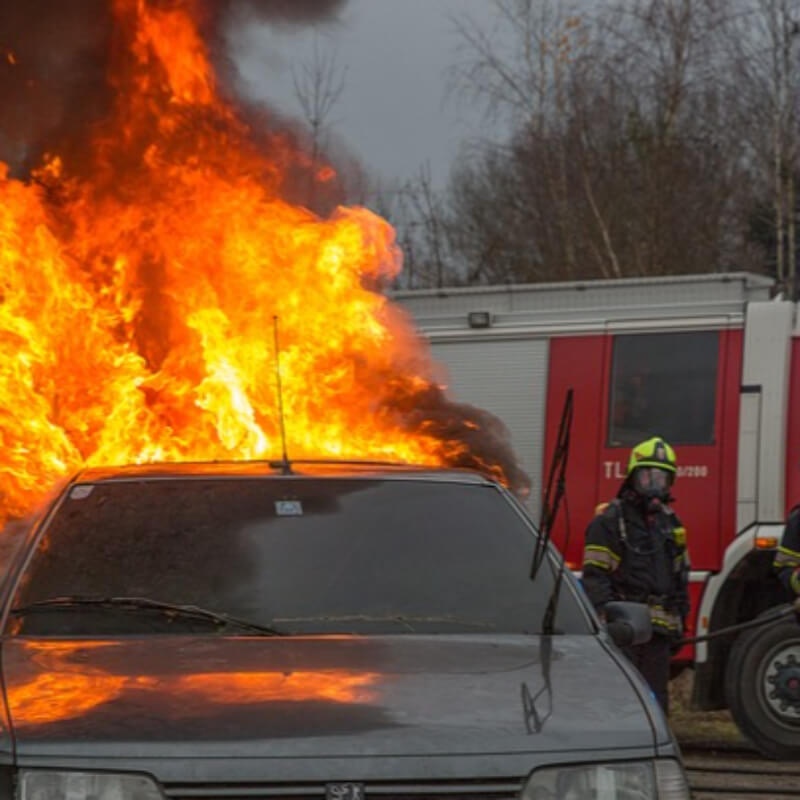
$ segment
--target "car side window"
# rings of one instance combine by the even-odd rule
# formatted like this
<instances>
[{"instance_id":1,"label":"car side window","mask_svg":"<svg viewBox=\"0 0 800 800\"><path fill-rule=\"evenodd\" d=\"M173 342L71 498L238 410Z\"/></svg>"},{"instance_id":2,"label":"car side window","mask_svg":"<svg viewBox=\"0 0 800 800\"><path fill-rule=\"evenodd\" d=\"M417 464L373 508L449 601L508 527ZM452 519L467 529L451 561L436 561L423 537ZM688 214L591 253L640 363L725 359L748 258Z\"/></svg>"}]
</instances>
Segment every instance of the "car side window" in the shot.
<instances>
[{"instance_id":1,"label":"car side window","mask_svg":"<svg viewBox=\"0 0 800 800\"><path fill-rule=\"evenodd\" d=\"M714 444L716 389L719 346L719 334L715 331L619 335L614 338L609 410L608 445L614 447L630 446L653 435L660 435L673 444Z\"/></svg>"}]
</instances>

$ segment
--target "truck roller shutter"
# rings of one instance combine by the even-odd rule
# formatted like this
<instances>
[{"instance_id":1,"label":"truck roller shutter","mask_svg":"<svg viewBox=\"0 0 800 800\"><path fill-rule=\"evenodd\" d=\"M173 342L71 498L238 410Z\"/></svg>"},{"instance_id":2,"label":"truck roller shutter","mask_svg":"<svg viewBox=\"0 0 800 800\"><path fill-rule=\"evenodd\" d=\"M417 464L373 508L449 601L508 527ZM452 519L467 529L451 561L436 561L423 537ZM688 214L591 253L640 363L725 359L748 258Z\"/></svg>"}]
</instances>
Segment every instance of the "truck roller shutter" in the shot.
<instances>
[{"instance_id":1,"label":"truck roller shutter","mask_svg":"<svg viewBox=\"0 0 800 800\"><path fill-rule=\"evenodd\" d=\"M437 341L432 336L431 345L433 357L444 366L448 373L448 392L453 399L485 409L501 419L509 430L511 441L520 463L531 479L532 489L526 505L538 517L541 487L541 457L543 445L548 357L548 340L535 339L492 341Z\"/></svg>"}]
</instances>

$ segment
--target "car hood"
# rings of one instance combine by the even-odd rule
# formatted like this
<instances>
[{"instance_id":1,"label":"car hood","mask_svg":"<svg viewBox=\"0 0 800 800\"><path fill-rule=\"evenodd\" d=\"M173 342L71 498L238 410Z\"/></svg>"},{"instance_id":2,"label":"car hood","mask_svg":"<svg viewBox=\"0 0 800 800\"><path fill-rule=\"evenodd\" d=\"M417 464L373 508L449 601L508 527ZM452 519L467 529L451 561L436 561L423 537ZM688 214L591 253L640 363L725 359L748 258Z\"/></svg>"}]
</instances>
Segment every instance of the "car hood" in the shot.
<instances>
[{"instance_id":1,"label":"car hood","mask_svg":"<svg viewBox=\"0 0 800 800\"><path fill-rule=\"evenodd\" d=\"M93 640L11 639L3 643L2 660L8 707L19 763L79 763L163 758L252 759L299 763L305 758L479 755L648 748L670 737L633 672L620 668L600 638L592 635L547 637L468 635L347 637L343 636L252 638L155 636L104 641Z\"/></svg>"}]
</instances>

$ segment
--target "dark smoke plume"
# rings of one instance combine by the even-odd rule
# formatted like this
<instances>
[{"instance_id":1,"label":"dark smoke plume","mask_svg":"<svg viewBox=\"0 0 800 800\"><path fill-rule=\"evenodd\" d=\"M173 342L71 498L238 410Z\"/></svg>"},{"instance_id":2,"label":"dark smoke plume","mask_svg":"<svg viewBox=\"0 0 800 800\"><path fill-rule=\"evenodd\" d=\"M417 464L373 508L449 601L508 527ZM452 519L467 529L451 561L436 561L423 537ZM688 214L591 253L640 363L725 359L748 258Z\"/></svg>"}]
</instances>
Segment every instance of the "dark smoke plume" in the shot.
<instances>
[{"instance_id":1,"label":"dark smoke plume","mask_svg":"<svg viewBox=\"0 0 800 800\"><path fill-rule=\"evenodd\" d=\"M50 0L0 3L0 109L0 158L15 167L30 166L50 142L55 141L61 131L83 130L88 122L98 117L107 106L108 96L105 68L108 60L111 18L107 0L71 0L67 3L54 3Z\"/></svg>"},{"instance_id":2,"label":"dark smoke plume","mask_svg":"<svg viewBox=\"0 0 800 800\"><path fill-rule=\"evenodd\" d=\"M24 174L39 162L41 155L58 144L59 153L69 156L71 151L80 149L90 125L107 114L112 99L107 80L114 31L110 0L0 0L0 159L10 164L15 173ZM348 0L150 0L155 4L168 7L177 3L195 6L212 54L220 62L225 61L223 37L228 20L297 25L332 21ZM221 72L223 76L231 74L230 63L225 63Z\"/></svg>"},{"instance_id":3,"label":"dark smoke plume","mask_svg":"<svg viewBox=\"0 0 800 800\"><path fill-rule=\"evenodd\" d=\"M509 488L521 495L527 495L531 488L531 481L518 462L511 443L509 431L501 420L487 411L467 404L454 402L436 385L429 385L426 389L396 399L395 408L407 429L445 441L457 441L466 445L466 451L455 459L449 459L450 466L486 472L487 465L497 464L502 465Z\"/></svg>"}]
</instances>

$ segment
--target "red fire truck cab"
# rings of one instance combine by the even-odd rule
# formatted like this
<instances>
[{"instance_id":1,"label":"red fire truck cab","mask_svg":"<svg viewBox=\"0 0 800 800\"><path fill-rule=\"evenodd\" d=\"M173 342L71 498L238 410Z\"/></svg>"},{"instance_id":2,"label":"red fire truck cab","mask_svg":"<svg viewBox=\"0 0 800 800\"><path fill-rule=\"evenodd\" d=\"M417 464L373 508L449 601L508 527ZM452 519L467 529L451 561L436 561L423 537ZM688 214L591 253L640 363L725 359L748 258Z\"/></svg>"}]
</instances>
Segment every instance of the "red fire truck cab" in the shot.
<instances>
[{"instance_id":1,"label":"red fire truck cab","mask_svg":"<svg viewBox=\"0 0 800 800\"><path fill-rule=\"evenodd\" d=\"M690 635L708 633L752 618L788 599L770 569L788 508L800 501L800 325L795 304L775 295L773 281L762 276L737 273L584 282L407 291L394 294L429 342L434 358L443 365L443 381L456 399L490 410L506 423L517 455L534 482L528 505L537 515L543 470L549 462L567 389L574 389L575 412L567 477L568 516L562 513L553 536L573 570L580 570L584 531L598 504L614 496L624 478L631 445L658 434L675 447L679 462L675 507L687 530L692 567ZM800 627L791 620L777 646L772 635L764 653L734 664L735 635L685 647L675 658L675 668L694 666L693 705L700 710L730 707L741 728L767 754L800 756L800 687L800 637ZM764 702L744 702L742 698L755 696Z\"/></svg>"}]
</instances>

